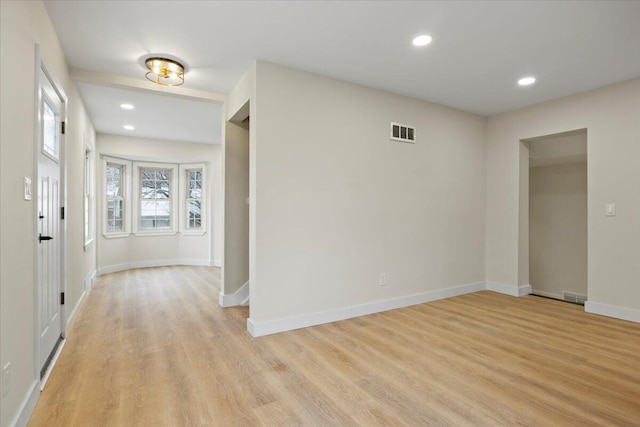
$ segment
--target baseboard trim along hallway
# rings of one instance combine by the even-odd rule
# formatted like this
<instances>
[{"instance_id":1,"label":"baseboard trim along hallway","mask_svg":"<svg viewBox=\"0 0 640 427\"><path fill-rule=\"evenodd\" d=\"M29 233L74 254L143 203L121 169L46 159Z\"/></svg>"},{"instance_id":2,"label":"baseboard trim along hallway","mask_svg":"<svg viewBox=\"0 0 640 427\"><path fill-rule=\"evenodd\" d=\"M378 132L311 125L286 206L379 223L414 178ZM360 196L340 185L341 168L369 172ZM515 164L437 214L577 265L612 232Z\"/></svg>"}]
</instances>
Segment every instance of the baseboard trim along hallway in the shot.
<instances>
[{"instance_id":1,"label":"baseboard trim along hallway","mask_svg":"<svg viewBox=\"0 0 640 427\"><path fill-rule=\"evenodd\" d=\"M585 311L589 313L596 314L628 321L640 323L640 310L638 310L601 303L590 301L585 301Z\"/></svg>"},{"instance_id":2,"label":"baseboard trim along hallway","mask_svg":"<svg viewBox=\"0 0 640 427\"><path fill-rule=\"evenodd\" d=\"M252 336L256 337L288 331L356 317L424 303L485 290L487 285L484 281L437 290L418 293L411 295L335 309L268 321L256 322L251 318L247 319L247 329Z\"/></svg>"}]
</instances>

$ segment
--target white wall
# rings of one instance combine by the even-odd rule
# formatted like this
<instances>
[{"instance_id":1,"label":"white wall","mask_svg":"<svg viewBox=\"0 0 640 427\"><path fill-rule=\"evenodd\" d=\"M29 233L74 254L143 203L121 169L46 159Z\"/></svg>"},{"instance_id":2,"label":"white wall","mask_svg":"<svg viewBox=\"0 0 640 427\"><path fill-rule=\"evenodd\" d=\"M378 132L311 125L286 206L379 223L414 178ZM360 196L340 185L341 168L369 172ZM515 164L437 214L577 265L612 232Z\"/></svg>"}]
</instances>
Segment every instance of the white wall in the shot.
<instances>
[{"instance_id":1,"label":"white wall","mask_svg":"<svg viewBox=\"0 0 640 427\"><path fill-rule=\"evenodd\" d=\"M99 156L109 156L135 160L172 163L194 163L205 162L207 166L207 194L208 198L207 231L205 235L199 236L177 234L168 236L137 236L133 234L122 238L105 238L103 234L103 219L104 211L102 193L104 188L103 165L99 161L98 192L99 231L98 250L98 267L102 273L125 268L133 264L140 265L149 265L167 263L200 264L211 264L222 257L211 250L222 246L218 241L221 236L216 228L219 224L221 215L220 196L216 190L220 188L219 177L221 147L217 145L158 140L102 134L97 134L97 151Z\"/></svg>"},{"instance_id":2,"label":"white wall","mask_svg":"<svg viewBox=\"0 0 640 427\"><path fill-rule=\"evenodd\" d=\"M529 209L529 151L529 144L525 142L520 142L519 147L519 161L520 165L519 186L519 210L521 217L521 221L519 225L519 240L521 244L518 249L518 260L519 264L518 273L518 286L529 285L529 221L528 217Z\"/></svg>"},{"instance_id":3,"label":"white wall","mask_svg":"<svg viewBox=\"0 0 640 427\"><path fill-rule=\"evenodd\" d=\"M249 205L246 201L249 197L249 131L238 124L228 121L225 126L225 224L224 260L223 277L223 294L232 294L249 280Z\"/></svg>"},{"instance_id":4,"label":"white wall","mask_svg":"<svg viewBox=\"0 0 640 427\"><path fill-rule=\"evenodd\" d=\"M251 320L253 324L405 296L432 290L484 281L485 183L485 118L445 107L263 62L258 62L251 120L257 134L251 142L252 170L256 179L251 181L255 199L255 247L255 278L251 276ZM390 121L416 126L417 144L406 144L389 140ZM379 286L379 273L387 273L387 286Z\"/></svg>"},{"instance_id":5,"label":"white wall","mask_svg":"<svg viewBox=\"0 0 640 427\"><path fill-rule=\"evenodd\" d=\"M640 228L637 223L640 216L639 184L640 180L640 80L634 80L531 107L490 117L488 121L487 152L487 195L486 262L487 280L513 285L518 281L518 261L519 243L519 140L587 128L589 165L588 176L589 199L588 204L588 310L605 314L614 312L629 319L640 319ZM605 217L605 203L617 203L617 217Z\"/></svg>"},{"instance_id":6,"label":"white wall","mask_svg":"<svg viewBox=\"0 0 640 427\"><path fill-rule=\"evenodd\" d=\"M561 299L564 291L587 295L587 163L583 161L564 164L531 167L529 177L529 192L530 200L529 211L530 281L534 291Z\"/></svg>"},{"instance_id":7,"label":"white wall","mask_svg":"<svg viewBox=\"0 0 640 427\"><path fill-rule=\"evenodd\" d=\"M222 267L223 251L224 225L223 221L224 217L224 207L223 198L224 200L223 173L222 150L219 144L214 150L212 164L212 170L209 171L209 177L213 182L212 193L213 207L213 233L210 233L213 265L217 267Z\"/></svg>"},{"instance_id":8,"label":"white wall","mask_svg":"<svg viewBox=\"0 0 640 427\"><path fill-rule=\"evenodd\" d=\"M251 284L255 278L255 199L256 177L255 170L256 136L255 120L255 93L256 63L253 63L228 96L225 110L225 136L223 142L223 183L225 190L225 199L223 227L224 239L224 252L222 272L222 295L233 295L248 279ZM250 202L249 206L245 203L248 195ZM221 304L226 305L227 301L221 299ZM247 130L245 118L249 118Z\"/></svg>"},{"instance_id":9,"label":"white wall","mask_svg":"<svg viewBox=\"0 0 640 427\"><path fill-rule=\"evenodd\" d=\"M67 242L67 277L68 283L66 299L71 302L69 310L73 309L85 290L84 286L85 280L94 276L96 269L96 238L97 224L95 200L96 194L97 164L95 152L96 140L96 134L75 85L71 84L69 88L68 117L66 134L67 188L66 216ZM93 226L93 242L84 248L84 164L86 144L93 148L92 162L91 169L94 199L94 205L90 208Z\"/></svg>"},{"instance_id":10,"label":"white wall","mask_svg":"<svg viewBox=\"0 0 640 427\"><path fill-rule=\"evenodd\" d=\"M34 339L35 297L35 193L32 201L23 201L23 178L30 177L35 185L36 179L34 137L34 126L36 118L35 101L35 43L40 44L43 63L68 97L67 112L68 132L66 136L67 186L67 294L65 310L68 314L76 307L82 295L85 277L95 269L95 246L85 251L83 239L83 194L84 148L85 136L92 142L94 131L73 83L69 78L64 55L43 4L39 1L17 2L1 1L0 6L0 112L0 186L0 256L0 366L10 362L12 367L11 388L7 396L2 397L0 405L0 425L7 426L16 420L24 406L30 397L37 398L39 375L35 369L36 359Z\"/></svg>"}]
</instances>

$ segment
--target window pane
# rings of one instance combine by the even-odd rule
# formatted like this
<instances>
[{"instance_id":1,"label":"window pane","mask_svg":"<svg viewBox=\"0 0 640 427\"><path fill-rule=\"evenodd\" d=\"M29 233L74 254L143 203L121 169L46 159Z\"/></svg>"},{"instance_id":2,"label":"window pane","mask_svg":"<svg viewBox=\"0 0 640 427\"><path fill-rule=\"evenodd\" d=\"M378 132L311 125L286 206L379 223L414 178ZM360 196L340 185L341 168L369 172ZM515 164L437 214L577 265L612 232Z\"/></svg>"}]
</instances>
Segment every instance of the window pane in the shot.
<instances>
[{"instance_id":1,"label":"window pane","mask_svg":"<svg viewBox=\"0 0 640 427\"><path fill-rule=\"evenodd\" d=\"M107 231L117 231L123 229L123 220L124 202L120 200L107 200Z\"/></svg>"},{"instance_id":2,"label":"window pane","mask_svg":"<svg viewBox=\"0 0 640 427\"><path fill-rule=\"evenodd\" d=\"M188 198L193 199L200 199L202 196L202 190L200 189L190 189L189 192Z\"/></svg>"},{"instance_id":3,"label":"window pane","mask_svg":"<svg viewBox=\"0 0 640 427\"><path fill-rule=\"evenodd\" d=\"M155 219L156 213L156 202L154 201L141 201L141 208L140 215L142 220L151 220Z\"/></svg>"},{"instance_id":4,"label":"window pane","mask_svg":"<svg viewBox=\"0 0 640 427\"><path fill-rule=\"evenodd\" d=\"M167 169L141 169L140 195L143 200L140 201L140 225L141 229L157 229L170 228L171 222L170 216L171 212L170 200L171 195L170 187L171 171Z\"/></svg>"},{"instance_id":5,"label":"window pane","mask_svg":"<svg viewBox=\"0 0 640 427\"><path fill-rule=\"evenodd\" d=\"M195 200L189 200L187 207L187 228L201 228L201 201Z\"/></svg>"},{"instance_id":6,"label":"window pane","mask_svg":"<svg viewBox=\"0 0 640 427\"><path fill-rule=\"evenodd\" d=\"M168 226L170 215L170 201L156 201L156 219L166 221Z\"/></svg>"},{"instance_id":7,"label":"window pane","mask_svg":"<svg viewBox=\"0 0 640 427\"><path fill-rule=\"evenodd\" d=\"M155 221L154 219L150 219L144 218L142 219L141 220L141 225L140 223L141 229L153 229L154 227Z\"/></svg>"},{"instance_id":8,"label":"window pane","mask_svg":"<svg viewBox=\"0 0 640 427\"><path fill-rule=\"evenodd\" d=\"M48 100L45 97L43 105L43 150L55 158L58 159L58 135L56 127L57 126L55 113L53 109L49 104Z\"/></svg>"},{"instance_id":9,"label":"window pane","mask_svg":"<svg viewBox=\"0 0 640 427\"><path fill-rule=\"evenodd\" d=\"M154 181L156 177L155 176L155 171L153 170L145 169L141 169L142 173L141 174L141 179L144 180Z\"/></svg>"},{"instance_id":10,"label":"window pane","mask_svg":"<svg viewBox=\"0 0 640 427\"><path fill-rule=\"evenodd\" d=\"M156 198L160 199L164 199L169 198L170 194L169 189L169 181L163 180L156 182Z\"/></svg>"},{"instance_id":11,"label":"window pane","mask_svg":"<svg viewBox=\"0 0 640 427\"><path fill-rule=\"evenodd\" d=\"M193 170L188 172L188 178L187 186L188 193L187 198L192 199L198 199L202 198L202 170Z\"/></svg>"},{"instance_id":12,"label":"window pane","mask_svg":"<svg viewBox=\"0 0 640 427\"><path fill-rule=\"evenodd\" d=\"M107 185L106 184L107 197L118 197L122 196L122 188L123 166L110 164L107 164L107 169L106 173Z\"/></svg>"},{"instance_id":13,"label":"window pane","mask_svg":"<svg viewBox=\"0 0 640 427\"><path fill-rule=\"evenodd\" d=\"M109 200L107 203L107 219L110 220L114 219L116 217L116 213L117 205L116 207L117 201L115 200Z\"/></svg>"},{"instance_id":14,"label":"window pane","mask_svg":"<svg viewBox=\"0 0 640 427\"><path fill-rule=\"evenodd\" d=\"M142 198L155 198L156 196L155 185L155 181L151 180L142 180L141 183L141 194Z\"/></svg>"},{"instance_id":15,"label":"window pane","mask_svg":"<svg viewBox=\"0 0 640 427\"><path fill-rule=\"evenodd\" d=\"M145 200L141 202L140 226L144 229L153 229L170 228L170 201L166 200Z\"/></svg>"}]
</instances>

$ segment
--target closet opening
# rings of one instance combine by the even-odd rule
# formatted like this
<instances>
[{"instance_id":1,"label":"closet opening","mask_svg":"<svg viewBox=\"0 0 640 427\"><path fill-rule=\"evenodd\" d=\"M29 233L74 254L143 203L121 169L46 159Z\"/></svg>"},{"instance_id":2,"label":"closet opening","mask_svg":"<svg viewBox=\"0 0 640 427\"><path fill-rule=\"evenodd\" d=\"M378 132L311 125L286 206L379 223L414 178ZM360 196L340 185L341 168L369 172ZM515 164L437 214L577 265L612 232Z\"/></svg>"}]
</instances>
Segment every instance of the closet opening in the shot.
<instances>
[{"instance_id":1,"label":"closet opening","mask_svg":"<svg viewBox=\"0 0 640 427\"><path fill-rule=\"evenodd\" d=\"M532 288L532 294L584 305L587 298L588 271L587 206L588 191L587 184L587 129L523 140L524 149L528 150L528 171L529 255L529 282Z\"/></svg>"}]
</instances>

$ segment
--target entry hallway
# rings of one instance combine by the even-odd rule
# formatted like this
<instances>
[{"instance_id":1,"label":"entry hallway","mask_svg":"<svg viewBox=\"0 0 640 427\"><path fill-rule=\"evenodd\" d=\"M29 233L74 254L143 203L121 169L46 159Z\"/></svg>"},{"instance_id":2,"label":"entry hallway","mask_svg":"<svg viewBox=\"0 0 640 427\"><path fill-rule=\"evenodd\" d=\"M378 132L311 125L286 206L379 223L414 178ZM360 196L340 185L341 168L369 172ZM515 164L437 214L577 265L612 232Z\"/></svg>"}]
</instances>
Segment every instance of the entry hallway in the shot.
<instances>
[{"instance_id":1,"label":"entry hallway","mask_svg":"<svg viewBox=\"0 0 640 427\"><path fill-rule=\"evenodd\" d=\"M530 296L516 298L486 291L321 326L254 339L246 331L247 307L222 309L218 304L219 269L203 267L164 267L128 271L102 276L83 304L60 357L48 381L30 421L31 426L160 426L409 425L413 426L436 425L614 425L640 425L640 324L587 314L581 306Z\"/></svg>"}]
</instances>

